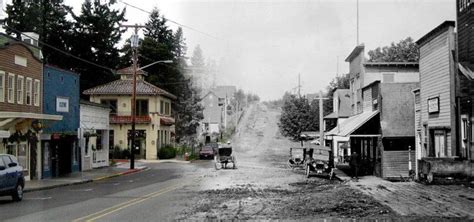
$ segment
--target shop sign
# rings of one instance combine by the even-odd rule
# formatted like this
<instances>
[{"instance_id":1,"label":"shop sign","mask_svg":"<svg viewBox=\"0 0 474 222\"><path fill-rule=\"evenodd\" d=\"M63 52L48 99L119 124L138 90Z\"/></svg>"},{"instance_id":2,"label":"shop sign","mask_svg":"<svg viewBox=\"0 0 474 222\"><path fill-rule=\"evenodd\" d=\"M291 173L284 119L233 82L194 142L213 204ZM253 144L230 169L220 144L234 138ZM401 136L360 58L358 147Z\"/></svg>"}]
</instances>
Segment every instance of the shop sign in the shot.
<instances>
[{"instance_id":1,"label":"shop sign","mask_svg":"<svg viewBox=\"0 0 474 222\"><path fill-rule=\"evenodd\" d=\"M438 113L439 111L439 97L435 97L428 99L428 113Z\"/></svg>"}]
</instances>

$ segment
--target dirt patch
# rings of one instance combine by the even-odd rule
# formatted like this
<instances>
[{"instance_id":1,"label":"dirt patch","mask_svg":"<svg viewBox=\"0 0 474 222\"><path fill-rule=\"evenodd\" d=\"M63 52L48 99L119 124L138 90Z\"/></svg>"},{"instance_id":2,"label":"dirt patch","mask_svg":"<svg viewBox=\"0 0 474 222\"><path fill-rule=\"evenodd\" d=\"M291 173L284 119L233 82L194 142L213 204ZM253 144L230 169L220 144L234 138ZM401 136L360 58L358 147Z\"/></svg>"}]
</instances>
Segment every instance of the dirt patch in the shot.
<instances>
[{"instance_id":1,"label":"dirt patch","mask_svg":"<svg viewBox=\"0 0 474 222\"><path fill-rule=\"evenodd\" d=\"M393 217L394 213L387 207L378 203L372 198L339 182L317 178L315 179L289 184L295 189L257 188L250 185L240 185L233 188L229 188L218 190L211 190L201 191L191 202L197 203L194 208L189 208L179 219L191 218L196 219L215 219L222 220L235 219L239 220L270 219L298 219L321 218L378 218Z\"/></svg>"}]
</instances>

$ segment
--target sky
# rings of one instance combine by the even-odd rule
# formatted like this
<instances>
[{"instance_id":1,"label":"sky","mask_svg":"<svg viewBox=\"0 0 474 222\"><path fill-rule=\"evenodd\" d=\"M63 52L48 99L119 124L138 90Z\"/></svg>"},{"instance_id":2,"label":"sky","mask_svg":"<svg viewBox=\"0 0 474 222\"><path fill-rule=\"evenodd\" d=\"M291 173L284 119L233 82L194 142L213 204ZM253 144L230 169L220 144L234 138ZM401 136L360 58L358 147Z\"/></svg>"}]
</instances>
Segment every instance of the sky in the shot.
<instances>
[{"instance_id":1,"label":"sky","mask_svg":"<svg viewBox=\"0 0 474 222\"><path fill-rule=\"evenodd\" d=\"M215 60L219 65L216 81L218 85L234 85L245 91L259 95L262 100L273 100L281 98L286 91L295 92L298 85L298 75L300 75L302 94L319 92L324 89L334 77L348 72L348 63L344 61L357 44L357 0L239 0L119 0L115 7L126 8L126 15L129 24L144 24L148 18L148 14L124 4L123 2L142 8L149 11L155 7L168 19L181 23L191 28L183 27L188 47L187 56L191 57L194 47L199 44L206 60ZM359 43L365 44L366 51L411 37L416 40L446 20L456 20L455 0L359 0ZM65 0L66 4L73 7L78 13L82 0ZM169 22L170 28L177 29L177 25ZM132 34L128 31L123 38L127 38Z\"/></svg>"}]
</instances>

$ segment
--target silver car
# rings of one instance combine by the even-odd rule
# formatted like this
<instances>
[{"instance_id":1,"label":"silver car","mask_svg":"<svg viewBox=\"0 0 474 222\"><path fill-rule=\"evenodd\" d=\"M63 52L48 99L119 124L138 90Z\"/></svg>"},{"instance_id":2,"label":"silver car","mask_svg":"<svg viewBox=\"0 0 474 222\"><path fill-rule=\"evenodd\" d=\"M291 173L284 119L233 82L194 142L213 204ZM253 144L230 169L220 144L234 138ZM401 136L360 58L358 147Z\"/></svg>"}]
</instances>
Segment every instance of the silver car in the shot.
<instances>
[{"instance_id":1,"label":"silver car","mask_svg":"<svg viewBox=\"0 0 474 222\"><path fill-rule=\"evenodd\" d=\"M23 167L19 165L19 164L15 156L10 155L6 154L0 154L0 196L12 196L14 201L21 201L23 197L23 191L25 183L23 172Z\"/></svg>"}]
</instances>

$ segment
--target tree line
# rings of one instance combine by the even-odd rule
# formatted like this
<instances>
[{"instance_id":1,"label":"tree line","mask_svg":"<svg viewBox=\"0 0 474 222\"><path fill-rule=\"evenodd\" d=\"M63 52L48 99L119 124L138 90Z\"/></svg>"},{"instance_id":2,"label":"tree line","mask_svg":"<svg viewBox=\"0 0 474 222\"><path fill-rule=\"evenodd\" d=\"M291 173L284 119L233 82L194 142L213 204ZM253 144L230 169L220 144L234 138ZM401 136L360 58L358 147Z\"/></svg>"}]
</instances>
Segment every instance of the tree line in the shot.
<instances>
[{"instance_id":1,"label":"tree line","mask_svg":"<svg viewBox=\"0 0 474 222\"><path fill-rule=\"evenodd\" d=\"M98 0L85 0L82 5L79 14L74 13L71 7L66 5L62 0L32 0L28 1L14 0L6 9L7 17L5 22L7 34L19 38L21 32L33 32L38 33L45 63L75 72L80 74L80 91L118 79L115 70L132 65L132 54L129 38L122 47L118 47L126 29L120 25L126 23L126 8L114 9L117 3L115 0L104 1ZM181 27L173 31L167 24L167 19L160 13L158 9L154 8L146 21L144 31L144 37L140 39L138 64L144 66L156 61L167 60L173 60L171 64L157 64L144 69L148 74L145 80L177 96L177 100L172 104L172 110L176 119L176 138L178 142L182 139L186 139L196 133L196 128L203 117L202 112L203 108L200 104L200 89L192 84L190 78L186 75L187 65L185 56L187 48L183 31Z\"/></svg>"}]
</instances>

